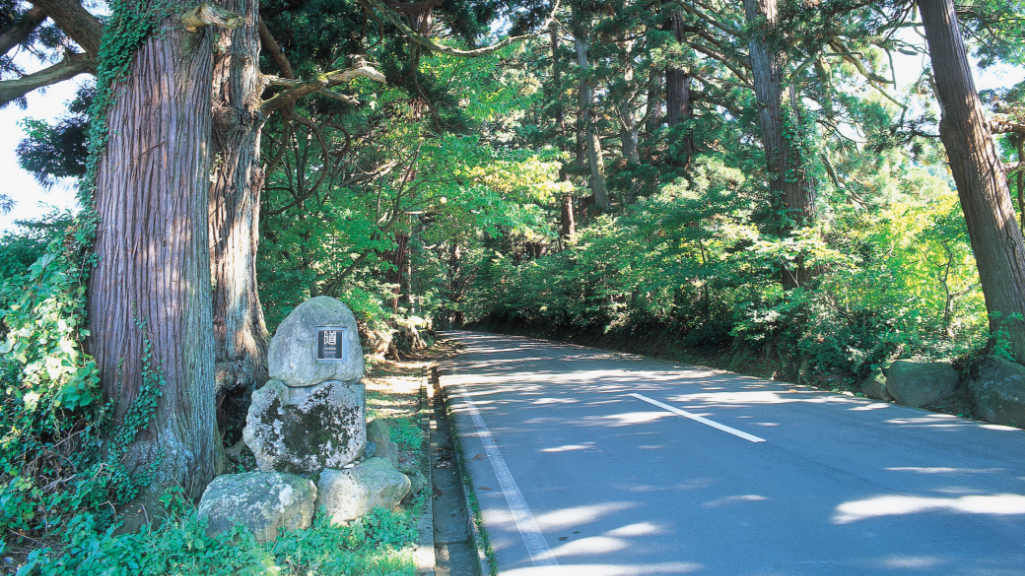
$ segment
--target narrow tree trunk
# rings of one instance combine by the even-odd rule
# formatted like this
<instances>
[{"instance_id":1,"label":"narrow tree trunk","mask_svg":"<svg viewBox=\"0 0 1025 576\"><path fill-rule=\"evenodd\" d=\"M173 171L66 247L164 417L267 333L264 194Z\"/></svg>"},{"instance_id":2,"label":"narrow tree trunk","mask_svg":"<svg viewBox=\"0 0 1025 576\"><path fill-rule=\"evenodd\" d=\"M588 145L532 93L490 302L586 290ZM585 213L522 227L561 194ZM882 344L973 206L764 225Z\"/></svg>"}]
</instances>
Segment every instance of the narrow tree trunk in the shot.
<instances>
[{"instance_id":1,"label":"narrow tree trunk","mask_svg":"<svg viewBox=\"0 0 1025 576\"><path fill-rule=\"evenodd\" d=\"M260 136L266 117L260 112L261 94L265 84L258 68L260 50L258 2L254 0L226 0L222 7L243 17L244 24L236 30L217 30L213 88L213 149L215 160L210 196L211 272L214 286L213 311L216 352L216 385L219 395L233 390L242 395L261 386L269 378L266 365L268 337L257 287L256 263L259 235L260 196L265 177L260 166ZM220 418L222 426L240 424Z\"/></svg>"},{"instance_id":2,"label":"narrow tree trunk","mask_svg":"<svg viewBox=\"0 0 1025 576\"><path fill-rule=\"evenodd\" d=\"M691 77L685 70L671 67L666 69L666 118L668 127L672 127L693 119L694 111L691 99L690 88ZM670 18L669 27L677 41L682 43L685 39L682 14L676 11ZM689 127L680 152L680 158L686 167L689 163L694 151L694 139Z\"/></svg>"},{"instance_id":3,"label":"narrow tree trunk","mask_svg":"<svg viewBox=\"0 0 1025 576\"><path fill-rule=\"evenodd\" d=\"M926 33L942 113L940 133L958 191L979 273L988 312L991 334L1003 333L1001 339L1020 364L1025 362L1025 241L1016 219L1001 161L988 130L982 107L972 78L953 3L949 0L919 0L919 6Z\"/></svg>"},{"instance_id":4,"label":"narrow tree trunk","mask_svg":"<svg viewBox=\"0 0 1025 576\"><path fill-rule=\"evenodd\" d=\"M395 234L395 241L397 245L393 253L392 261L393 269L389 274L391 283L395 284L391 301L391 306L393 314L398 314L399 301L402 293L403 273L405 266L406 254L409 236L406 234Z\"/></svg>"},{"instance_id":5,"label":"narrow tree trunk","mask_svg":"<svg viewBox=\"0 0 1025 576\"><path fill-rule=\"evenodd\" d=\"M116 96L108 115L109 139L98 170L95 204L100 221L94 250L99 260L88 284L89 350L99 366L105 399L117 401L116 418L122 418L159 375L163 380L153 420L135 439L123 460L133 475L152 473L150 485L139 494L137 509L150 516L158 510L156 499L166 488L180 484L190 497L198 497L217 471L219 451L214 397L214 341L212 328L210 260L208 233L211 115L212 51L208 32L188 33L171 17L139 48L128 77L115 88ZM150 379L143 382L144 367L148 366ZM143 338L148 338L152 348L146 351Z\"/></svg>"},{"instance_id":6,"label":"narrow tree trunk","mask_svg":"<svg viewBox=\"0 0 1025 576\"><path fill-rule=\"evenodd\" d=\"M649 134L654 134L661 127L663 119L662 109L663 105L662 92L662 77L657 70L653 68L649 73L649 86L646 103L648 110L647 114L646 129Z\"/></svg>"},{"instance_id":7,"label":"narrow tree trunk","mask_svg":"<svg viewBox=\"0 0 1025 576\"><path fill-rule=\"evenodd\" d=\"M459 272L461 257L461 248L457 241L452 244L449 261L449 296L452 306L450 313L450 328L461 328L464 323L464 315L462 311L458 309L462 299L462 284Z\"/></svg>"},{"instance_id":8,"label":"narrow tree trunk","mask_svg":"<svg viewBox=\"0 0 1025 576\"><path fill-rule=\"evenodd\" d=\"M784 116L782 102L782 74L785 67L785 56L772 48L768 35L776 31L778 17L776 0L744 0L745 11L748 24L753 26L763 16L765 28L752 31L749 46L759 121L770 180L770 204L776 214L783 212L776 223L777 233L781 236L788 236L793 229L811 224L814 212L814 196L805 184L800 156L784 139ZM811 276L812 271L799 264L793 268L783 267L782 280L784 287L791 288L803 285Z\"/></svg>"},{"instance_id":9,"label":"narrow tree trunk","mask_svg":"<svg viewBox=\"0 0 1025 576\"><path fill-rule=\"evenodd\" d=\"M579 21L574 34L580 77L579 100L587 153L591 175L591 186L594 196L596 205L603 211L611 211L611 205L605 185L605 171L600 140L593 124L593 90L589 80L590 69L587 53L588 32L585 24Z\"/></svg>"},{"instance_id":10,"label":"narrow tree trunk","mask_svg":"<svg viewBox=\"0 0 1025 576\"><path fill-rule=\"evenodd\" d=\"M563 198L561 208L561 234L564 239L571 240L575 237L575 224L573 198L570 194L566 194Z\"/></svg>"}]
</instances>

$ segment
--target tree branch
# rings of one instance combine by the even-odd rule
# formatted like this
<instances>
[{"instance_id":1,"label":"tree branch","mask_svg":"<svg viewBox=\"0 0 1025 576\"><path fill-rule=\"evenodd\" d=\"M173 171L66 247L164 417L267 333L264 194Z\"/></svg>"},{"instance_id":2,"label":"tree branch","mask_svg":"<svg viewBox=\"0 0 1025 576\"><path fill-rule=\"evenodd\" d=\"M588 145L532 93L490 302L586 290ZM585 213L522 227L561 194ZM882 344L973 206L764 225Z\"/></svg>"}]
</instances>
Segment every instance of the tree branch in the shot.
<instances>
[{"instance_id":1,"label":"tree branch","mask_svg":"<svg viewBox=\"0 0 1025 576\"><path fill-rule=\"evenodd\" d=\"M76 0L30 0L31 4L41 9L74 41L90 56L94 59L98 57L101 40L103 33L103 25L97 18L90 13Z\"/></svg>"},{"instance_id":2,"label":"tree branch","mask_svg":"<svg viewBox=\"0 0 1025 576\"><path fill-rule=\"evenodd\" d=\"M20 20L7 30L0 34L0 55L5 54L16 46L24 42L30 35L47 17L46 13L41 8L33 7L24 14Z\"/></svg>"},{"instance_id":3,"label":"tree branch","mask_svg":"<svg viewBox=\"0 0 1025 576\"><path fill-rule=\"evenodd\" d=\"M36 89L58 83L84 73L96 73L96 61L84 54L67 52L62 61L41 71L16 79L0 81L0 107L4 106L13 100L22 96Z\"/></svg>"},{"instance_id":4,"label":"tree branch","mask_svg":"<svg viewBox=\"0 0 1025 576\"><path fill-rule=\"evenodd\" d=\"M508 38L491 46L470 50L462 50L437 44L422 35L415 32L399 18L394 15L389 9L384 6L380 0L359 0L364 4L375 8L383 14L387 20L395 26L412 41L428 49L453 56L471 58L489 54L517 42L537 37L551 26L559 7L561 0L557 0L549 17L537 32Z\"/></svg>"},{"instance_id":5,"label":"tree branch","mask_svg":"<svg viewBox=\"0 0 1025 576\"><path fill-rule=\"evenodd\" d=\"M421 2L413 4L403 4L393 0L384 0L384 3L393 10L400 13L409 14L423 12L427 10L441 5L446 0L425 0Z\"/></svg>"},{"instance_id":6,"label":"tree branch","mask_svg":"<svg viewBox=\"0 0 1025 576\"><path fill-rule=\"evenodd\" d=\"M185 13L181 18L182 25L190 32L197 33L209 26L213 26L226 29L234 29L240 27L243 23L242 17L213 4L206 2Z\"/></svg>"},{"instance_id":7,"label":"tree branch","mask_svg":"<svg viewBox=\"0 0 1025 576\"><path fill-rule=\"evenodd\" d=\"M1005 172L1008 176L1020 172L1025 171L1025 162L1020 162L1016 164L1006 164L1003 166Z\"/></svg>"},{"instance_id":8,"label":"tree branch","mask_svg":"<svg viewBox=\"0 0 1025 576\"><path fill-rule=\"evenodd\" d=\"M297 87L306 83L303 81L294 79L282 78L277 76L265 75L264 77L270 85L274 86ZM318 94L347 103L351 105L358 105L359 101L354 97L340 93L325 89L314 91Z\"/></svg>"},{"instance_id":9,"label":"tree branch","mask_svg":"<svg viewBox=\"0 0 1025 576\"><path fill-rule=\"evenodd\" d=\"M355 68L323 74L312 80L300 83L263 102L261 106L261 111L265 116L288 105L309 94L348 82L358 77L364 77L378 82L385 83L385 76L369 65L365 65ZM286 79L277 79L282 82Z\"/></svg>"},{"instance_id":10,"label":"tree branch","mask_svg":"<svg viewBox=\"0 0 1025 576\"><path fill-rule=\"evenodd\" d=\"M992 134L1017 133L1025 133L1025 124L999 119L991 119L989 122L989 129Z\"/></svg>"},{"instance_id":11,"label":"tree branch","mask_svg":"<svg viewBox=\"0 0 1025 576\"><path fill-rule=\"evenodd\" d=\"M282 76L287 79L294 79L295 76L292 68L290 62L283 52L279 44L273 36L262 18L259 20L258 29L260 38L264 47L278 66L281 71Z\"/></svg>"}]
</instances>

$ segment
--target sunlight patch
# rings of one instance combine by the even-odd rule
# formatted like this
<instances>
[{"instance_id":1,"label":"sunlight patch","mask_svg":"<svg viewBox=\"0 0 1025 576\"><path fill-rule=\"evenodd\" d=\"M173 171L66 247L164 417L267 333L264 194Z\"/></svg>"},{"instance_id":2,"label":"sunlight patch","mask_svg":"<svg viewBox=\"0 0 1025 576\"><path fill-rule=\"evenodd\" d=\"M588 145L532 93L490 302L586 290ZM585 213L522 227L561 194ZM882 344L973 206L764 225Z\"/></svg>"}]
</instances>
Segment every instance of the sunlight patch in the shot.
<instances>
[{"instance_id":1,"label":"sunlight patch","mask_svg":"<svg viewBox=\"0 0 1025 576\"><path fill-rule=\"evenodd\" d=\"M956 498L936 498L901 496L885 496L841 504L833 518L834 524L845 524L869 518L920 513L934 511L945 511L974 514L1009 515L1025 514L1025 496L1017 494L997 494L988 496L973 495Z\"/></svg>"}]
</instances>

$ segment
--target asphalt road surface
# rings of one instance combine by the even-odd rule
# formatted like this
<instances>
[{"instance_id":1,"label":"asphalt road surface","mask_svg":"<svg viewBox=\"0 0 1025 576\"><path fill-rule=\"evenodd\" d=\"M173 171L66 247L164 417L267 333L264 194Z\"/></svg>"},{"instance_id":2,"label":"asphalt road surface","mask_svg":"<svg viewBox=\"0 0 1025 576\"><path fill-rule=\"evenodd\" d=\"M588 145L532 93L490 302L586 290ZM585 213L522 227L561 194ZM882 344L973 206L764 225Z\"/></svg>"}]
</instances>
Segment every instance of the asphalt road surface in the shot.
<instances>
[{"instance_id":1,"label":"asphalt road surface","mask_svg":"<svg viewBox=\"0 0 1025 576\"><path fill-rule=\"evenodd\" d=\"M465 348L442 367L441 381L450 397L456 428L501 574L521 576L593 576L681 574L718 575L1025 575L1025 433L1014 429L714 370L551 342L472 332L447 332Z\"/></svg>"}]
</instances>

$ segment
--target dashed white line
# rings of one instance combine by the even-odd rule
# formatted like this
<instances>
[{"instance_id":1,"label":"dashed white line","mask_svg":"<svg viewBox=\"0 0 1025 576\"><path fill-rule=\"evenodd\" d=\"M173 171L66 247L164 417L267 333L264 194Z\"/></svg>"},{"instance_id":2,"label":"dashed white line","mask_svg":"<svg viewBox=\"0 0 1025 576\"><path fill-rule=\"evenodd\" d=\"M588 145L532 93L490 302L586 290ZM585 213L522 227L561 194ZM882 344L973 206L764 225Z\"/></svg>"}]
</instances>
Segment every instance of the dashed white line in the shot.
<instances>
[{"instance_id":1,"label":"dashed white line","mask_svg":"<svg viewBox=\"0 0 1025 576\"><path fill-rule=\"evenodd\" d=\"M764 439L750 434L685 411L652 399L640 394L630 393L629 395L673 413L719 430L755 443L767 441Z\"/></svg>"},{"instance_id":2,"label":"dashed white line","mask_svg":"<svg viewBox=\"0 0 1025 576\"><path fill-rule=\"evenodd\" d=\"M534 566L558 566L549 546L528 507L509 469L499 451L475 404L464 387L460 385L458 389L474 423L478 436L491 463L514 520Z\"/></svg>"}]
</instances>

